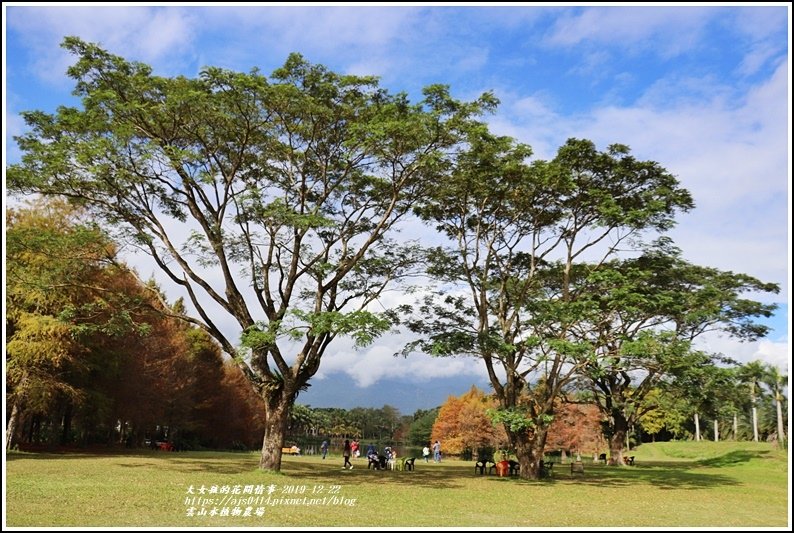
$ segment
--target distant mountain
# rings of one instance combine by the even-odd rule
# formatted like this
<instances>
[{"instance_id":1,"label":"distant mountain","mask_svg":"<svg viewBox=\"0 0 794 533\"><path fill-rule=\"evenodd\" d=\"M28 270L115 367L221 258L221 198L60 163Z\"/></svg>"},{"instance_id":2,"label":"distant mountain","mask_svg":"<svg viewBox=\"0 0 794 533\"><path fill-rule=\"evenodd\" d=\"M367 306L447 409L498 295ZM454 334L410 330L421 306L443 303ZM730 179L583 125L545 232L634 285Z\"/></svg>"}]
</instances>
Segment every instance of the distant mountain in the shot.
<instances>
[{"instance_id":1,"label":"distant mountain","mask_svg":"<svg viewBox=\"0 0 794 533\"><path fill-rule=\"evenodd\" d=\"M396 407L402 415L409 415L420 409L428 409L442 405L450 395L460 396L474 385L486 391L492 390L486 379L478 381L477 377L469 375L458 377L439 378L421 382L410 382L404 379L391 378L378 380L374 385L365 388L359 387L349 375L342 373L334 373L322 379L310 381L311 386L297 398L296 403L318 407L335 407L347 409L358 407L366 407L379 408L386 404Z\"/></svg>"}]
</instances>

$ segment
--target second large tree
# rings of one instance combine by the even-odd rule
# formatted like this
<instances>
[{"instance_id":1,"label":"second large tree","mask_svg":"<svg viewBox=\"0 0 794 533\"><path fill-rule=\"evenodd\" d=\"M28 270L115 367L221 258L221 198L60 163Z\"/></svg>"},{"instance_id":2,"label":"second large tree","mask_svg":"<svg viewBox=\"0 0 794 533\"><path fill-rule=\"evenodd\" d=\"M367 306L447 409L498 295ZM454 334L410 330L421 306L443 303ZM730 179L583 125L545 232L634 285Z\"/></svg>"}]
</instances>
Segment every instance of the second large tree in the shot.
<instances>
[{"instance_id":1,"label":"second large tree","mask_svg":"<svg viewBox=\"0 0 794 533\"><path fill-rule=\"evenodd\" d=\"M607 260L637 245L643 236L670 228L676 212L693 207L691 197L666 170L655 162L635 159L624 145L613 145L602 153L591 141L571 139L561 147L553 160L528 164L530 149L507 138L494 136L484 126L469 129L469 149L462 155L451 178L437 183L418 212L448 237L452 245L430 253L430 273L444 282L445 294L427 298L411 328L424 337L407 347L408 351L418 348L436 355L472 355L483 360L500 406L494 413L494 420L503 423L518 458L522 477L539 478L545 443L558 396L597 351L591 341L575 335L575 327L591 317L592 307L575 284L575 271L583 265L593 272L605 267Z\"/></svg>"}]
</instances>

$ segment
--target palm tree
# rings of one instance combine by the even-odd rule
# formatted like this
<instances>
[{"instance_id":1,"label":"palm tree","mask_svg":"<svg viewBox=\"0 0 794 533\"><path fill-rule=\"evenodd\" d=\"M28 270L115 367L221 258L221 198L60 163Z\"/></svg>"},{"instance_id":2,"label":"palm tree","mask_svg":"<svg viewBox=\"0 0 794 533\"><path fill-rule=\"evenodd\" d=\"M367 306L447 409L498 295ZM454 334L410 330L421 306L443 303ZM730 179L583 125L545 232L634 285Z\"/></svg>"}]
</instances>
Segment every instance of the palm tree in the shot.
<instances>
[{"instance_id":1,"label":"palm tree","mask_svg":"<svg viewBox=\"0 0 794 533\"><path fill-rule=\"evenodd\" d=\"M763 382L769 389L772 393L776 405L777 421L777 433L779 446L785 447L786 433L784 429L783 410L783 402L785 398L783 394L783 389L788 378L787 376L782 374L778 368L771 364L766 366L766 372L763 378Z\"/></svg>"},{"instance_id":2,"label":"palm tree","mask_svg":"<svg viewBox=\"0 0 794 533\"><path fill-rule=\"evenodd\" d=\"M763 381L767 371L764 365L761 361L757 360L748 363L741 367L739 374L741 381L749 386L751 404L752 408L753 439L756 443L759 440L758 433L757 398L759 390L759 383Z\"/></svg>"}]
</instances>

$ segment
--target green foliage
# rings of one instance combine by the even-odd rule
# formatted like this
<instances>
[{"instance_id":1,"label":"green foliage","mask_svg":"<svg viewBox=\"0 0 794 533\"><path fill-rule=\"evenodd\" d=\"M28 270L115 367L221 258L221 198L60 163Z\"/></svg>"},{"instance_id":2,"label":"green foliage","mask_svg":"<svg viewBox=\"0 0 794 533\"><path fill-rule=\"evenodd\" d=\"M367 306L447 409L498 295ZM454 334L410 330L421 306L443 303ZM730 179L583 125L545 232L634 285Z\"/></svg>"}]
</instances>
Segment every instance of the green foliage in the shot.
<instances>
[{"instance_id":1,"label":"green foliage","mask_svg":"<svg viewBox=\"0 0 794 533\"><path fill-rule=\"evenodd\" d=\"M495 408L487 410L488 415L494 424L502 424L509 428L511 432L517 433L526 431L537 427L537 422L528 416L527 411L519 408ZM542 420L546 423L550 423L554 417L547 416Z\"/></svg>"},{"instance_id":2,"label":"green foliage","mask_svg":"<svg viewBox=\"0 0 794 533\"><path fill-rule=\"evenodd\" d=\"M639 411L643 414L639 417L638 422L644 431L650 435L656 435L665 429L676 438L686 438L688 434L687 426L691 418L691 411L689 403L685 399L680 397L668 390L655 388L643 397L639 406Z\"/></svg>"},{"instance_id":3,"label":"green foliage","mask_svg":"<svg viewBox=\"0 0 794 533\"><path fill-rule=\"evenodd\" d=\"M676 435L685 435L689 430L689 422L696 411L702 416L726 417L736 411L736 393L731 372L719 366L734 363L720 354L707 354L691 349L693 340L708 331L720 331L744 339L752 339L766 329L754 320L773 311L774 305L763 304L741 297L746 292L777 291L777 285L763 283L751 277L694 265L684 261L669 239L663 238L645 247L643 253L636 258L611 260L596 267L584 265L572 272L574 290L584 309L585 320L578 327L582 338L590 340L595 349L591 355L581 359L583 375L590 383L605 419L610 421L609 436L617 433L615 420L630 426L638 421L653 433L663 428ZM655 399L665 405L663 414L645 397L660 388L662 396Z\"/></svg>"},{"instance_id":4,"label":"green foliage","mask_svg":"<svg viewBox=\"0 0 794 533\"><path fill-rule=\"evenodd\" d=\"M308 324L308 334L313 335L329 334L334 335L348 335L353 338L357 347L362 347L368 345L376 338L387 331L391 326L390 321L378 314L363 310L359 310L348 313L336 311L317 313L307 313L297 309L292 311L296 317Z\"/></svg>"},{"instance_id":5,"label":"green foliage","mask_svg":"<svg viewBox=\"0 0 794 533\"><path fill-rule=\"evenodd\" d=\"M433 426L438 416L439 408L427 410L418 410L414 415L408 431L408 442L417 446L423 446L431 442L431 437Z\"/></svg>"},{"instance_id":6,"label":"green foliage","mask_svg":"<svg viewBox=\"0 0 794 533\"><path fill-rule=\"evenodd\" d=\"M382 315L363 310L359 310L346 313L335 311L312 313L297 309L293 309L289 314L295 321L260 322L246 329L241 336L241 345L254 350L265 350L274 345L279 338L286 337L294 341L299 341L305 336L340 335L349 336L354 339L355 347L363 347L372 343L376 338L390 329L391 321Z\"/></svg>"}]
</instances>

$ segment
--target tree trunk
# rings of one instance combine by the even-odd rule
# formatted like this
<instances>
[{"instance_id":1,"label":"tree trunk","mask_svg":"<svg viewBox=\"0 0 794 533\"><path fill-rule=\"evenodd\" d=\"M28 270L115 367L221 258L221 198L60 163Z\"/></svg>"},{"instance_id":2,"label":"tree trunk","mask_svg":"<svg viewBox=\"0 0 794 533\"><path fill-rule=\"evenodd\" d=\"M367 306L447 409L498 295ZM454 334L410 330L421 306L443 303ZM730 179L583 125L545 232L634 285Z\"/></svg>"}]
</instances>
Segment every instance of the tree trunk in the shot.
<instances>
[{"instance_id":1,"label":"tree trunk","mask_svg":"<svg viewBox=\"0 0 794 533\"><path fill-rule=\"evenodd\" d=\"M282 390L270 392L265 398L266 410L265 431L259 467L264 470L280 471L281 467L282 449L288 421L289 409L294 401L292 395L285 394Z\"/></svg>"},{"instance_id":2,"label":"tree trunk","mask_svg":"<svg viewBox=\"0 0 794 533\"><path fill-rule=\"evenodd\" d=\"M519 475L522 479L538 480L541 476L541 465L544 456L543 454L548 428L541 428L535 430L531 435L526 431L514 433L508 431L508 436L514 447L520 468Z\"/></svg>"},{"instance_id":3,"label":"tree trunk","mask_svg":"<svg viewBox=\"0 0 794 533\"><path fill-rule=\"evenodd\" d=\"M29 443L39 443L40 427L40 415L32 415L31 418L28 436L27 441Z\"/></svg>"},{"instance_id":4,"label":"tree trunk","mask_svg":"<svg viewBox=\"0 0 794 533\"><path fill-rule=\"evenodd\" d=\"M785 434L782 409L782 403L781 396L780 392L776 392L776 402L777 423L778 441L778 445L781 449L785 446L786 434Z\"/></svg>"},{"instance_id":5,"label":"tree trunk","mask_svg":"<svg viewBox=\"0 0 794 533\"><path fill-rule=\"evenodd\" d=\"M734 413L733 420L733 439L734 441L738 440L738 415Z\"/></svg>"},{"instance_id":6,"label":"tree trunk","mask_svg":"<svg viewBox=\"0 0 794 533\"><path fill-rule=\"evenodd\" d=\"M609 440L610 452L609 465L617 466L624 465L623 454L624 447L628 434L628 423L622 413L613 414L612 418L613 422L613 432Z\"/></svg>"},{"instance_id":7,"label":"tree trunk","mask_svg":"<svg viewBox=\"0 0 794 533\"><path fill-rule=\"evenodd\" d=\"M528 432L524 431L513 435L508 434L515 445L516 455L520 467L519 472L519 476L523 479L540 479L540 465L543 460L543 446L538 447L538 438L537 431L533 432L532 438L529 437ZM544 444L546 439L544 438Z\"/></svg>"},{"instance_id":8,"label":"tree trunk","mask_svg":"<svg viewBox=\"0 0 794 533\"><path fill-rule=\"evenodd\" d=\"M757 408L753 404L752 411L753 433L753 440L756 442L760 441L759 440L758 431Z\"/></svg>"},{"instance_id":9,"label":"tree trunk","mask_svg":"<svg viewBox=\"0 0 794 533\"><path fill-rule=\"evenodd\" d=\"M716 419L714 419L714 441L717 442L719 441L719 431L718 420Z\"/></svg>"},{"instance_id":10,"label":"tree trunk","mask_svg":"<svg viewBox=\"0 0 794 533\"><path fill-rule=\"evenodd\" d=\"M72 402L69 400L67 400L64 414L63 418L62 431L60 440L60 444L64 445L68 444L71 430L72 414Z\"/></svg>"},{"instance_id":11,"label":"tree trunk","mask_svg":"<svg viewBox=\"0 0 794 533\"><path fill-rule=\"evenodd\" d=\"M17 438L16 436L18 424L20 417L19 401L14 401L12 405L11 413L8 421L6 435L6 449L9 450L14 449L17 445Z\"/></svg>"},{"instance_id":12,"label":"tree trunk","mask_svg":"<svg viewBox=\"0 0 794 533\"><path fill-rule=\"evenodd\" d=\"M698 442L701 440L701 437L699 421L699 416L697 412L694 413L695 436L695 441Z\"/></svg>"}]
</instances>

